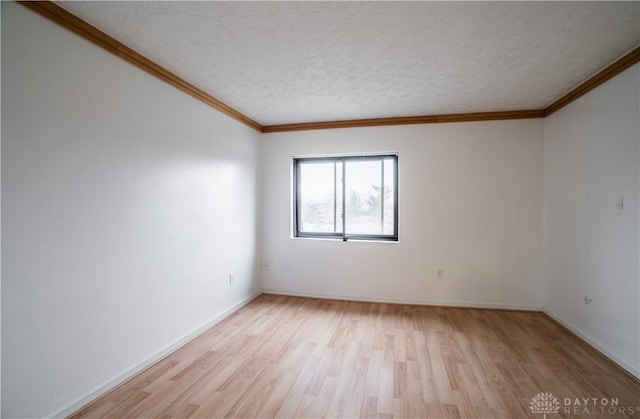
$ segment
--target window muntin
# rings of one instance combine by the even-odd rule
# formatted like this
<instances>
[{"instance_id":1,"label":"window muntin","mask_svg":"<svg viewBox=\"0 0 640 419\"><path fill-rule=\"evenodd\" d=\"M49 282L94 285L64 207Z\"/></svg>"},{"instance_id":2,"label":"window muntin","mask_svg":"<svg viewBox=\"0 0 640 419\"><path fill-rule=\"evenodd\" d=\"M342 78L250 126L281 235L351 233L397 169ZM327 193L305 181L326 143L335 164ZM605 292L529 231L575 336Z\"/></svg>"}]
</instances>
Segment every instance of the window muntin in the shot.
<instances>
[{"instance_id":1,"label":"window muntin","mask_svg":"<svg viewBox=\"0 0 640 419\"><path fill-rule=\"evenodd\" d=\"M389 155L328 157L320 158L294 158L294 237L307 237L397 241L398 212L397 207L397 155Z\"/></svg>"}]
</instances>

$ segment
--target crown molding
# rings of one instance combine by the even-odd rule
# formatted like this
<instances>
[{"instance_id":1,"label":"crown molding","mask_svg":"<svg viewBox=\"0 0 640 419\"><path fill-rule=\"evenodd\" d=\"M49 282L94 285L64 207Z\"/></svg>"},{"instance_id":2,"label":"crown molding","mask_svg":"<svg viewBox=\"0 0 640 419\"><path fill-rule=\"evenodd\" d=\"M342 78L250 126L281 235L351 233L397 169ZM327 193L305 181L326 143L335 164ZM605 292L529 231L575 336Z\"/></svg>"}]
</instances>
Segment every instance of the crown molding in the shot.
<instances>
[{"instance_id":1,"label":"crown molding","mask_svg":"<svg viewBox=\"0 0 640 419\"><path fill-rule=\"evenodd\" d=\"M599 72L560 98L544 109L544 116L548 116L572 102L615 76L640 61L640 45L633 50Z\"/></svg>"},{"instance_id":2,"label":"crown molding","mask_svg":"<svg viewBox=\"0 0 640 419\"><path fill-rule=\"evenodd\" d=\"M17 1L22 5L81 36L87 40L138 67L214 108L260 132L268 133L276 132L357 127L414 124L441 123L516 119L543 118L552 114L616 75L640 61L640 46L605 68L545 108L541 109L432 115L360 119L269 125L264 126L183 79L156 63L52 2L48 1Z\"/></svg>"},{"instance_id":3,"label":"crown molding","mask_svg":"<svg viewBox=\"0 0 640 419\"><path fill-rule=\"evenodd\" d=\"M544 117L544 110L519 110L515 111L487 112L433 115L401 117L378 118L315 122L274 125L267 125L263 127L263 133L290 131L360 127L394 125L417 124L442 123L517 119L540 118Z\"/></svg>"},{"instance_id":4,"label":"crown molding","mask_svg":"<svg viewBox=\"0 0 640 419\"><path fill-rule=\"evenodd\" d=\"M156 63L81 19L50 1L19 1L20 4L79 35L87 40L121 58L135 65L143 70L231 117L262 133L262 125L202 90L193 85Z\"/></svg>"}]
</instances>

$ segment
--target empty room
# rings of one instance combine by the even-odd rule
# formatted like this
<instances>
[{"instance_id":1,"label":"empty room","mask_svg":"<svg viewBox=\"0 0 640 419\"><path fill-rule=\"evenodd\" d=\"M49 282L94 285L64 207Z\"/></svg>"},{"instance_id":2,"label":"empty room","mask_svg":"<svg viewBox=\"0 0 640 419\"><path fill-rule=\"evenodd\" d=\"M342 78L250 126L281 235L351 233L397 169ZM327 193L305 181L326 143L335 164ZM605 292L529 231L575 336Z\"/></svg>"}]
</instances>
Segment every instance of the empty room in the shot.
<instances>
[{"instance_id":1,"label":"empty room","mask_svg":"<svg viewBox=\"0 0 640 419\"><path fill-rule=\"evenodd\" d=\"M562 418L640 418L640 2L429 2L1 1L1 351L0 410L2 418Z\"/></svg>"}]
</instances>

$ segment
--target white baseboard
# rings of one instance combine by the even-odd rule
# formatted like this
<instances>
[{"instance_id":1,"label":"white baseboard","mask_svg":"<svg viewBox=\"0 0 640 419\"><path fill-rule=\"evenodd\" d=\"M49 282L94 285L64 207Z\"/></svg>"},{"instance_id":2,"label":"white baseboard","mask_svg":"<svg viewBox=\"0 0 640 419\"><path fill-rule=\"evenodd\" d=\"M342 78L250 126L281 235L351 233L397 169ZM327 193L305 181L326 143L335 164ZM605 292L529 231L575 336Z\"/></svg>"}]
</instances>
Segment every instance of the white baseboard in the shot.
<instances>
[{"instance_id":1,"label":"white baseboard","mask_svg":"<svg viewBox=\"0 0 640 419\"><path fill-rule=\"evenodd\" d=\"M541 306L519 305L504 304L498 303L482 303L463 301L424 300L406 300L392 299L364 298L348 296L320 294L298 293L294 293L276 290L263 289L263 293L269 294L313 298L342 300L349 301L370 302L396 304L409 304L414 305L437 306L472 308L487 309L510 310L533 311L539 312L543 310Z\"/></svg>"},{"instance_id":2,"label":"white baseboard","mask_svg":"<svg viewBox=\"0 0 640 419\"><path fill-rule=\"evenodd\" d=\"M78 399L69 403L63 407L46 416L46 418L63 418L75 412L84 406L140 372L146 368L172 353L194 339L238 310L262 294L262 291L241 301L218 315L193 331L185 335L156 353L141 363L118 374L112 379L103 384L97 386Z\"/></svg>"},{"instance_id":3,"label":"white baseboard","mask_svg":"<svg viewBox=\"0 0 640 419\"><path fill-rule=\"evenodd\" d=\"M640 370L621 359L581 330L563 319L552 312L547 308L543 308L543 312L591 346L607 358L632 375L640 380Z\"/></svg>"}]
</instances>

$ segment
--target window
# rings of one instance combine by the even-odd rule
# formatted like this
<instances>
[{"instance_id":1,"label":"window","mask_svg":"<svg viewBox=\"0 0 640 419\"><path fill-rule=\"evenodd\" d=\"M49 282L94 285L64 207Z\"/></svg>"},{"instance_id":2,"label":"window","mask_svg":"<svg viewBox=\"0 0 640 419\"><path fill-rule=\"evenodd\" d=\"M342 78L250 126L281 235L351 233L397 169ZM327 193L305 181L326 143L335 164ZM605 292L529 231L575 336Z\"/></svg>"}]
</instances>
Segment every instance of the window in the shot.
<instances>
[{"instance_id":1,"label":"window","mask_svg":"<svg viewBox=\"0 0 640 419\"><path fill-rule=\"evenodd\" d=\"M398 241L398 235L398 159L397 155L390 155L329 157L317 158L295 158L293 163L294 191L294 237L339 238L345 241L349 239Z\"/></svg>"}]
</instances>

